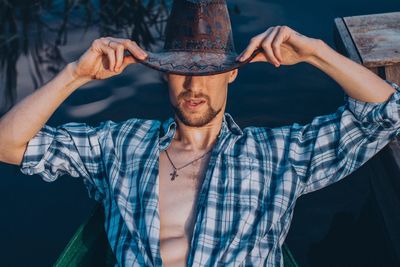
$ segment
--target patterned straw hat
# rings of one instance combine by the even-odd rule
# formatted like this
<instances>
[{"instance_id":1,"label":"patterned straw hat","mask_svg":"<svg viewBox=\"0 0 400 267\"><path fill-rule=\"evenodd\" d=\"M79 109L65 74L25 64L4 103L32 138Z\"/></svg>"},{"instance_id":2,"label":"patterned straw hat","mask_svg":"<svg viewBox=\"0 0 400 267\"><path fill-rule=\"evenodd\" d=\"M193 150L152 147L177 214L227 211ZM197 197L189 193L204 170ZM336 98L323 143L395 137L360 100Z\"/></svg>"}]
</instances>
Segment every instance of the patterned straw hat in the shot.
<instances>
[{"instance_id":1,"label":"patterned straw hat","mask_svg":"<svg viewBox=\"0 0 400 267\"><path fill-rule=\"evenodd\" d=\"M236 61L237 54L234 45L230 19L227 7L225 0L174 0L165 31L165 41L163 50L157 53L147 51L148 57L144 60L139 60L142 64L160 71L184 75L209 75L226 72L239 67L249 62L260 50L256 50L249 58L242 62Z\"/></svg>"}]
</instances>

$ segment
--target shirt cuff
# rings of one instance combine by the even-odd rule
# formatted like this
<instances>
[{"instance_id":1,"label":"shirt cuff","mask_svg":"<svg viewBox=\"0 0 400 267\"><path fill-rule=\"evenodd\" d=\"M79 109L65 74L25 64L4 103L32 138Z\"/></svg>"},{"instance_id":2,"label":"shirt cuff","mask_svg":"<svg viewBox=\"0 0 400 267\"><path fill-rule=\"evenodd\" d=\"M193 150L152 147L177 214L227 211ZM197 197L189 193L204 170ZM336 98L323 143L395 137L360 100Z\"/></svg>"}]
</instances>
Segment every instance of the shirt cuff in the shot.
<instances>
[{"instance_id":1,"label":"shirt cuff","mask_svg":"<svg viewBox=\"0 0 400 267\"><path fill-rule=\"evenodd\" d=\"M62 147L58 147L56 140L57 132L58 129L45 124L33 138L28 142L19 168L22 173L26 175L30 175L39 174L45 182L52 182L62 175L69 174L74 177L78 177L79 173L72 168L66 169L60 167L62 162L56 162L60 165L56 166L53 164L57 159L56 155L57 151L62 149ZM62 167L68 167L64 163Z\"/></svg>"},{"instance_id":2,"label":"shirt cuff","mask_svg":"<svg viewBox=\"0 0 400 267\"><path fill-rule=\"evenodd\" d=\"M366 126L371 123L374 124L374 128L380 127L388 129L398 129L398 134L400 131L400 111L400 86L393 82L385 79L384 81L396 90L386 101L382 102L366 102L355 99L345 93L344 99L348 108L353 114L356 118Z\"/></svg>"},{"instance_id":3,"label":"shirt cuff","mask_svg":"<svg viewBox=\"0 0 400 267\"><path fill-rule=\"evenodd\" d=\"M54 138L54 129L46 125L43 126L43 127L28 143L25 150L22 161L19 167L21 172L26 175L31 175L44 172L45 170L44 162L42 158L48 150ZM44 180L49 181L49 180L43 177Z\"/></svg>"}]
</instances>

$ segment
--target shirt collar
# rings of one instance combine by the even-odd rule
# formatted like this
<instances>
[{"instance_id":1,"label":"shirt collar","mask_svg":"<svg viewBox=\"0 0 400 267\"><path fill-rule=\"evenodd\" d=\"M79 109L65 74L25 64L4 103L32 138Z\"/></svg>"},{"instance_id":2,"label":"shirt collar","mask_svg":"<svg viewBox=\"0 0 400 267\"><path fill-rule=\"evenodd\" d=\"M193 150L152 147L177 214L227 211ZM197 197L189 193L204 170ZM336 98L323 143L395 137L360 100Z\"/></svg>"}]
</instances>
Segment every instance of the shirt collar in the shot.
<instances>
[{"instance_id":1,"label":"shirt collar","mask_svg":"<svg viewBox=\"0 0 400 267\"><path fill-rule=\"evenodd\" d=\"M175 133L177 124L173 117L171 117L162 122L160 132L160 140L159 147L160 145L160 150L163 150L167 148L172 140L173 137ZM224 113L221 130L218 136L218 138L227 133L231 133L237 135L242 135L243 133L242 129L238 126L232 117L229 113Z\"/></svg>"}]
</instances>

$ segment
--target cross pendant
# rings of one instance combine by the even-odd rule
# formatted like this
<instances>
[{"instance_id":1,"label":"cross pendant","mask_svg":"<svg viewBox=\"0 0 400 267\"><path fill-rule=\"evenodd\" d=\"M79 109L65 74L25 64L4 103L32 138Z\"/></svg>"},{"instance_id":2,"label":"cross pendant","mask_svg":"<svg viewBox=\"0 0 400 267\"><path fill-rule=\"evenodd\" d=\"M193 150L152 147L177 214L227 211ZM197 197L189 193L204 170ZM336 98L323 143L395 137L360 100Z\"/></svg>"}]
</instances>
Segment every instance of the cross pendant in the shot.
<instances>
[{"instance_id":1,"label":"cross pendant","mask_svg":"<svg viewBox=\"0 0 400 267\"><path fill-rule=\"evenodd\" d=\"M172 176L171 181L175 179L175 177L176 177L180 176L177 174L177 170L175 168L172 174L171 172L170 175Z\"/></svg>"}]
</instances>

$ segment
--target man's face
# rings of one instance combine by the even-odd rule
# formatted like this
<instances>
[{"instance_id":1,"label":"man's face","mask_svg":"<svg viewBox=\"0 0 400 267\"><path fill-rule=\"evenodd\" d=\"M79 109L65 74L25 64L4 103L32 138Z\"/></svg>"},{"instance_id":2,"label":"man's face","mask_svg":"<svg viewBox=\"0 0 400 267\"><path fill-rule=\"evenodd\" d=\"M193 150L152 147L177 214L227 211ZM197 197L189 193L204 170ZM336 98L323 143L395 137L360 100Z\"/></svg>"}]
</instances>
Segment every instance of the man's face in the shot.
<instances>
[{"instance_id":1,"label":"man's face","mask_svg":"<svg viewBox=\"0 0 400 267\"><path fill-rule=\"evenodd\" d=\"M168 81L170 101L177 117L185 125L193 127L201 127L207 124L220 113L225 111L228 84L234 81L237 75L238 70L236 69L231 71L219 74L204 76L190 76L174 74L165 74L164 78Z\"/></svg>"}]
</instances>

